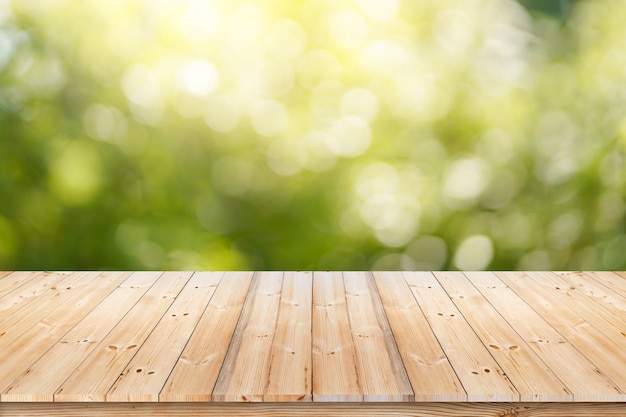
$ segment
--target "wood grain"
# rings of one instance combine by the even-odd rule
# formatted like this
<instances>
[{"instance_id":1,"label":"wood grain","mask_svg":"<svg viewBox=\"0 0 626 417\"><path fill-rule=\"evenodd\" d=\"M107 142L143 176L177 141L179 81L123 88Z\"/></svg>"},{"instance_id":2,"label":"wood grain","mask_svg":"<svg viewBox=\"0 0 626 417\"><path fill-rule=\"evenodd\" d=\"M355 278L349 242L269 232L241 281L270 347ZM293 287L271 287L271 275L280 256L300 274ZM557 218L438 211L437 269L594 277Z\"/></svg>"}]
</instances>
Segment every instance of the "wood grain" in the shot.
<instances>
[{"instance_id":1,"label":"wood grain","mask_svg":"<svg viewBox=\"0 0 626 417\"><path fill-rule=\"evenodd\" d=\"M341 272L315 272L313 280L313 300L312 333L313 343L312 350L313 372L313 401L363 401L363 396L359 383L357 371L356 354L352 336L346 302L346 298L342 274Z\"/></svg>"},{"instance_id":2,"label":"wood grain","mask_svg":"<svg viewBox=\"0 0 626 417\"><path fill-rule=\"evenodd\" d=\"M312 272L285 272L276 329L271 349L271 356L266 390L262 399L267 402L302 401L312 401L312 387L311 334Z\"/></svg>"},{"instance_id":3,"label":"wood grain","mask_svg":"<svg viewBox=\"0 0 626 417\"><path fill-rule=\"evenodd\" d=\"M110 295L94 308L90 313L48 350L14 382L2 394L2 401L53 401L53 393L97 346L100 341L113 329L128 311L144 294L153 283L160 277L161 273L142 273L136 272L124 281L125 286L116 288Z\"/></svg>"},{"instance_id":4,"label":"wood grain","mask_svg":"<svg viewBox=\"0 0 626 417\"><path fill-rule=\"evenodd\" d=\"M253 276L252 272L232 272L221 280L205 312L197 324L195 329L159 396L159 401L199 401L206 402L212 400L212 393L229 346L246 297L254 289L250 287Z\"/></svg>"},{"instance_id":5,"label":"wood grain","mask_svg":"<svg viewBox=\"0 0 626 417\"><path fill-rule=\"evenodd\" d=\"M626 415L626 294L622 272L300 272L52 272L15 272L0 276L0 354L0 415L254 415L408 415L412 416L473 415L513 416L614 415Z\"/></svg>"},{"instance_id":6,"label":"wood grain","mask_svg":"<svg viewBox=\"0 0 626 417\"><path fill-rule=\"evenodd\" d=\"M283 272L259 272L258 277L258 283L252 297L248 299L240 320L233 336L229 353L224 362L213 393L213 401L243 401L247 402L262 401L268 380L270 357L279 309L283 276Z\"/></svg>"},{"instance_id":7,"label":"wood grain","mask_svg":"<svg viewBox=\"0 0 626 417\"><path fill-rule=\"evenodd\" d=\"M585 356L556 330L536 311L514 292L492 272L464 272L467 276L488 301L498 310L503 317L525 341L528 346L540 356L542 360L549 368L566 386L573 395L574 401L621 401L626 400L624 393Z\"/></svg>"},{"instance_id":8,"label":"wood grain","mask_svg":"<svg viewBox=\"0 0 626 417\"><path fill-rule=\"evenodd\" d=\"M106 400L111 402L120 401L126 402L139 401L158 401L160 392L210 300L224 273L196 272L179 295L127 366L113 386L106 395Z\"/></svg>"},{"instance_id":9,"label":"wood grain","mask_svg":"<svg viewBox=\"0 0 626 417\"><path fill-rule=\"evenodd\" d=\"M434 272L435 276L459 310L494 358L502 368L515 387L520 393L520 401L528 402L561 401L572 401L573 397L565 385L554 374L516 331L480 293L471 283L462 272Z\"/></svg>"},{"instance_id":10,"label":"wood grain","mask_svg":"<svg viewBox=\"0 0 626 417\"><path fill-rule=\"evenodd\" d=\"M626 343L620 344L606 336L611 330L608 323L603 323L601 317L592 316L593 311L578 303L572 303L569 298L558 290L554 289L548 292L544 286L537 283L540 278L535 272L521 273L497 272L496 275L512 289L585 356L590 360L601 373L605 375L619 388L621 392L626 393L626 375L620 367L616 367L615 363L626 363ZM595 323L599 328L592 325L591 320ZM537 279L532 279L533 275ZM546 344L552 342L548 340Z\"/></svg>"},{"instance_id":11,"label":"wood grain","mask_svg":"<svg viewBox=\"0 0 626 417\"><path fill-rule=\"evenodd\" d=\"M414 401L467 401L467 395L463 389L462 385L447 358L402 275L400 272L374 272L373 276L401 356L407 371L414 394Z\"/></svg>"},{"instance_id":12,"label":"wood grain","mask_svg":"<svg viewBox=\"0 0 626 417\"><path fill-rule=\"evenodd\" d=\"M15 271L17 272L8 273L0 279L0 306L5 302L1 299L7 294L18 290L33 279L43 274L51 275L53 273L47 273L36 271ZM2 307L0 307L1 311Z\"/></svg>"},{"instance_id":13,"label":"wood grain","mask_svg":"<svg viewBox=\"0 0 626 417\"><path fill-rule=\"evenodd\" d=\"M511 383L505 373L476 335L470 326L435 278L432 273L422 272L403 273L406 280L411 290L422 308L442 347L449 359L467 393L468 401L518 401L520 394Z\"/></svg>"},{"instance_id":14,"label":"wood grain","mask_svg":"<svg viewBox=\"0 0 626 417\"><path fill-rule=\"evenodd\" d=\"M4 392L15 379L26 371L28 367L40 358L49 348L60 340L64 334L79 322L100 302L105 298L128 276L129 272L117 272L109 273L92 272L80 274L72 284L76 285L47 303L55 305L50 310L46 309L46 305L35 301L37 308L33 308L32 314L22 316L15 326L17 337L3 336L0 346L0 358L8 358L2 363L0 375L0 392ZM74 279L72 274L67 279ZM89 287L89 291L84 290Z\"/></svg>"},{"instance_id":15,"label":"wood grain","mask_svg":"<svg viewBox=\"0 0 626 417\"><path fill-rule=\"evenodd\" d=\"M106 394L157 324L154 318L160 319L190 278L192 272L166 272L159 279L143 296L114 328L56 391L54 395L55 401L106 401Z\"/></svg>"},{"instance_id":16,"label":"wood grain","mask_svg":"<svg viewBox=\"0 0 626 417\"><path fill-rule=\"evenodd\" d=\"M297 417L313 416L336 417L528 417L596 417L600 416L621 417L626 416L626 405L621 403L473 403L462 403L279 403L96 403L39 403L0 403L0 415L6 416L57 417L146 417L160 416L165 417Z\"/></svg>"},{"instance_id":17,"label":"wood grain","mask_svg":"<svg viewBox=\"0 0 626 417\"><path fill-rule=\"evenodd\" d=\"M371 275L355 272L343 272L344 283L352 337L355 348L357 368L357 372L364 401L380 402L385 401L413 401L414 397L408 378L387 322L380 299L372 286Z\"/></svg>"}]
</instances>

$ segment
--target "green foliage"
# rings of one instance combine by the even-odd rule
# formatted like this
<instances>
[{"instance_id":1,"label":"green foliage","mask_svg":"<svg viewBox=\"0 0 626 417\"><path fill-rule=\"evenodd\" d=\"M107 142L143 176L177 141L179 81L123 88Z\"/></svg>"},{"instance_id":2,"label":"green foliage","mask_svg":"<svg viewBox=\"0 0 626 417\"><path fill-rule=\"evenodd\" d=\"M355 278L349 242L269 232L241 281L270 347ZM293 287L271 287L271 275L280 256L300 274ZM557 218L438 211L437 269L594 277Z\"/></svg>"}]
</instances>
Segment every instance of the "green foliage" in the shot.
<instances>
[{"instance_id":1,"label":"green foliage","mask_svg":"<svg viewBox=\"0 0 626 417\"><path fill-rule=\"evenodd\" d=\"M368 0L318 1L135 0L35 1L0 1L0 269L623 269L626 265L625 197L626 97L626 3L618 0L544 2L500 0L444 1Z\"/></svg>"}]
</instances>

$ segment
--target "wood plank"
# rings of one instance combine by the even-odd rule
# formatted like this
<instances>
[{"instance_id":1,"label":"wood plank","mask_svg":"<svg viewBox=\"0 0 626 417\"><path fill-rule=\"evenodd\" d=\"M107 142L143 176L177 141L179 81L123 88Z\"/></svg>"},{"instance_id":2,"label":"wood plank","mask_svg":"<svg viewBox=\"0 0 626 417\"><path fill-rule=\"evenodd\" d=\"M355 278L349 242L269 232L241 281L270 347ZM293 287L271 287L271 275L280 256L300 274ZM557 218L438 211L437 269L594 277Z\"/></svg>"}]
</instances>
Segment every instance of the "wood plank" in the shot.
<instances>
[{"instance_id":1,"label":"wood plank","mask_svg":"<svg viewBox=\"0 0 626 417\"><path fill-rule=\"evenodd\" d=\"M0 279L1 279L10 274L14 272L15 271L0 271Z\"/></svg>"},{"instance_id":2,"label":"wood plank","mask_svg":"<svg viewBox=\"0 0 626 417\"><path fill-rule=\"evenodd\" d=\"M55 392L54 397L55 401L105 401L107 392L136 353L150 333L181 291L190 278L192 272L165 272L124 317L111 332L107 335L81 364Z\"/></svg>"},{"instance_id":3,"label":"wood plank","mask_svg":"<svg viewBox=\"0 0 626 417\"><path fill-rule=\"evenodd\" d=\"M277 325L271 350L270 368L268 382L263 400L267 402L312 401L312 387L311 338L312 272L285 272L283 281Z\"/></svg>"},{"instance_id":4,"label":"wood plank","mask_svg":"<svg viewBox=\"0 0 626 417\"><path fill-rule=\"evenodd\" d=\"M105 403L12 403L0 404L0 415L40 417L126 417L131 415L135 417L235 417L303 417L307 416L342 417L399 417L403 416L420 417L589 417L608 416L623 417L626 413L626 406L622 403L491 403L486 402L436 403L291 403Z\"/></svg>"},{"instance_id":5,"label":"wood plank","mask_svg":"<svg viewBox=\"0 0 626 417\"><path fill-rule=\"evenodd\" d=\"M343 278L341 272L314 272L313 278L312 349L313 375L313 401L363 401L363 395L360 388L357 372L356 355L349 322Z\"/></svg>"},{"instance_id":6,"label":"wood plank","mask_svg":"<svg viewBox=\"0 0 626 417\"><path fill-rule=\"evenodd\" d=\"M123 402L136 401L158 401L160 392L182 352L197 323L201 317L224 273L220 272L196 272L191 278L169 309L119 377L106 396L106 400Z\"/></svg>"},{"instance_id":7,"label":"wood plank","mask_svg":"<svg viewBox=\"0 0 626 417\"><path fill-rule=\"evenodd\" d=\"M431 401L467 401L467 396L458 378L403 277L401 272L374 272L373 275L396 342L414 392L414 400L422 402Z\"/></svg>"},{"instance_id":8,"label":"wood plank","mask_svg":"<svg viewBox=\"0 0 626 417\"><path fill-rule=\"evenodd\" d=\"M624 401L626 397L623 392L579 351L521 298L492 272L464 272L474 285L526 342L529 347L538 354L550 369L567 387L572 394L574 401Z\"/></svg>"},{"instance_id":9,"label":"wood plank","mask_svg":"<svg viewBox=\"0 0 626 417\"><path fill-rule=\"evenodd\" d=\"M434 272L435 276L461 313L501 367L520 394L520 401L531 402L560 401L572 401L573 397L565 385L554 374L516 331L480 293L471 283L462 272Z\"/></svg>"},{"instance_id":10,"label":"wood plank","mask_svg":"<svg viewBox=\"0 0 626 417\"><path fill-rule=\"evenodd\" d=\"M54 401L54 392L98 345L101 340L105 337L157 279L162 274L159 272L135 272L124 281L124 285L117 288L56 343L8 387L1 395L2 401L9 402L33 401L40 402L45 401L49 402Z\"/></svg>"},{"instance_id":11,"label":"wood plank","mask_svg":"<svg viewBox=\"0 0 626 417\"><path fill-rule=\"evenodd\" d=\"M95 306L109 295L130 273L126 272L90 272L80 276L72 290L68 290L48 303L43 305L37 304L39 308L26 320L19 321L18 326L23 326L27 329L9 342L5 341L0 346L0 358L12 358L3 364L0 376L0 392L4 392L13 381L24 372L51 347L60 340L62 336L84 318ZM45 309L46 305L50 305L50 310ZM83 291L86 287L90 291ZM61 300L61 306L57 300Z\"/></svg>"},{"instance_id":12,"label":"wood plank","mask_svg":"<svg viewBox=\"0 0 626 417\"><path fill-rule=\"evenodd\" d=\"M213 392L213 401L263 401L268 379L271 349L276 327L283 277L283 272L259 272L258 277L258 283L253 296L247 300L250 309L245 308L241 318L234 333L232 341Z\"/></svg>"},{"instance_id":13,"label":"wood plank","mask_svg":"<svg viewBox=\"0 0 626 417\"><path fill-rule=\"evenodd\" d=\"M580 313L586 306L570 303L562 298L559 290L555 290L549 293L531 277L538 274L531 272L496 272L496 275L532 307L565 338L581 352L605 375L619 388L621 392L626 392L626 362L626 343L622 345L613 342L607 338L605 333L590 324L587 317ZM586 314L592 314L587 308Z\"/></svg>"},{"instance_id":14,"label":"wood plank","mask_svg":"<svg viewBox=\"0 0 626 417\"><path fill-rule=\"evenodd\" d=\"M199 401L206 402L212 400L211 396L243 306L253 277L253 272L231 272L225 274L221 280L206 310L195 329L159 396L159 401Z\"/></svg>"},{"instance_id":15,"label":"wood plank","mask_svg":"<svg viewBox=\"0 0 626 417\"><path fill-rule=\"evenodd\" d=\"M8 332L13 333L12 328L24 330L24 326L16 326L16 324L26 316L33 315L37 305L32 305L27 309L23 307L36 300L40 307L40 310L45 308L46 304L68 291L79 282L81 277L87 274L83 271L71 273L43 273L39 274L31 272L20 274L15 278L6 282L19 285L0 299L0 329L6 329Z\"/></svg>"},{"instance_id":16,"label":"wood plank","mask_svg":"<svg viewBox=\"0 0 626 417\"><path fill-rule=\"evenodd\" d=\"M626 297L626 272L616 271L617 272L601 271L585 271L584 273L588 276L593 278L615 292L623 297Z\"/></svg>"},{"instance_id":17,"label":"wood plank","mask_svg":"<svg viewBox=\"0 0 626 417\"><path fill-rule=\"evenodd\" d=\"M608 297L607 293L611 292L605 287L589 277L585 279L573 275L557 274L550 272L530 272L526 274L539 286L544 289L547 296L553 297L582 317L597 329L603 332L608 340L614 341L618 346L623 345L626 349L626 299L613 296L613 304L601 302Z\"/></svg>"},{"instance_id":18,"label":"wood plank","mask_svg":"<svg viewBox=\"0 0 626 417\"><path fill-rule=\"evenodd\" d=\"M511 384L504 372L485 347L445 292L432 273L424 272L408 272L403 274L410 288L421 307L468 395L468 401L519 401L519 393Z\"/></svg>"},{"instance_id":19,"label":"wood plank","mask_svg":"<svg viewBox=\"0 0 626 417\"><path fill-rule=\"evenodd\" d=\"M579 272L558 272L557 275L566 282L569 286L573 287L595 301L604 308L619 317L622 321L626 322L626 298L611 288L595 279L591 276L585 273Z\"/></svg>"},{"instance_id":20,"label":"wood plank","mask_svg":"<svg viewBox=\"0 0 626 417\"><path fill-rule=\"evenodd\" d=\"M0 279L0 303L2 302L1 298L7 294L17 290L23 285L27 283L33 279L45 273L44 272L38 271L16 271L6 275Z\"/></svg>"},{"instance_id":21,"label":"wood plank","mask_svg":"<svg viewBox=\"0 0 626 417\"><path fill-rule=\"evenodd\" d=\"M347 305L352 337L355 348L358 376L364 401L376 402L397 401L414 401L413 391L411 387L390 329L379 296L373 287L373 281L370 273L356 272L344 272L343 274Z\"/></svg>"}]
</instances>

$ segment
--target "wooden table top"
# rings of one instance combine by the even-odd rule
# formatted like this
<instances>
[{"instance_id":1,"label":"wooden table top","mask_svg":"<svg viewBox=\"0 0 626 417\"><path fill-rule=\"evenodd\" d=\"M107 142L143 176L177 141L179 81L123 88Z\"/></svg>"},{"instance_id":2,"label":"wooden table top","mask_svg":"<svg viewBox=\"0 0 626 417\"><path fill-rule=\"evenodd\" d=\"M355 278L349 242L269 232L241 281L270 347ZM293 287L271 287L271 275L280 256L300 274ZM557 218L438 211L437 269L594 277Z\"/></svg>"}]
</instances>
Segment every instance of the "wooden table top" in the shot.
<instances>
[{"instance_id":1,"label":"wooden table top","mask_svg":"<svg viewBox=\"0 0 626 417\"><path fill-rule=\"evenodd\" d=\"M129 272L0 272L0 402L455 402L626 402L626 272Z\"/></svg>"}]
</instances>

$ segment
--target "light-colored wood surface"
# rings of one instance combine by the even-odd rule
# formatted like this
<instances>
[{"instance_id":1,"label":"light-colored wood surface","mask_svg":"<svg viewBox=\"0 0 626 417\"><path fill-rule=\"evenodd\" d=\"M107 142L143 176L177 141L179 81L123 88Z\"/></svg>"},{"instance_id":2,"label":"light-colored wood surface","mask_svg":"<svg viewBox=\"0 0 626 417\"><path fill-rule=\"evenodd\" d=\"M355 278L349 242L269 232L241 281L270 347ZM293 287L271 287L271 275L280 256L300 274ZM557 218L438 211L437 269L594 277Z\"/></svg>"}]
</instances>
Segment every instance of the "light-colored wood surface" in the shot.
<instances>
[{"instance_id":1,"label":"light-colored wood surface","mask_svg":"<svg viewBox=\"0 0 626 417\"><path fill-rule=\"evenodd\" d=\"M196 326L195 330L160 393L159 400L168 402L175 401L212 401L211 396L221 368L229 347L234 330L241 313L254 273L246 272L230 273L221 280L206 310Z\"/></svg>"},{"instance_id":2,"label":"light-colored wood surface","mask_svg":"<svg viewBox=\"0 0 626 417\"><path fill-rule=\"evenodd\" d=\"M182 352L224 273L196 272L177 297L169 309L119 377L106 396L107 401L158 401L160 392L171 371Z\"/></svg>"},{"instance_id":3,"label":"light-colored wood surface","mask_svg":"<svg viewBox=\"0 0 626 417\"><path fill-rule=\"evenodd\" d=\"M0 403L0 416L57 417L153 417L157 416L168 417L341 417L598 417L602 416L623 417L626 412L623 404L616 403L444 403L311 403L284 402L284 403L46 403Z\"/></svg>"},{"instance_id":4,"label":"light-colored wood surface","mask_svg":"<svg viewBox=\"0 0 626 417\"><path fill-rule=\"evenodd\" d=\"M113 330L105 337L91 353L55 392L55 401L105 401L106 394L124 370L128 363L139 349L190 278L191 273L165 272L157 281L129 311Z\"/></svg>"},{"instance_id":5,"label":"light-colored wood surface","mask_svg":"<svg viewBox=\"0 0 626 417\"><path fill-rule=\"evenodd\" d=\"M400 357L390 331L386 331L389 326L383 312L382 305L377 293L373 290L370 275L354 272L344 272L344 282L351 332L355 348L357 372L364 401L413 401L413 392Z\"/></svg>"},{"instance_id":6,"label":"light-colored wood surface","mask_svg":"<svg viewBox=\"0 0 626 417\"><path fill-rule=\"evenodd\" d=\"M313 376L313 401L362 401L363 397L359 384L357 371L356 356L346 304L346 298L342 272L320 272L314 273L313 290L312 342Z\"/></svg>"},{"instance_id":7,"label":"light-colored wood surface","mask_svg":"<svg viewBox=\"0 0 626 417\"><path fill-rule=\"evenodd\" d=\"M266 390L264 394L264 401L271 402L296 401L312 401L312 397L311 320L312 286L312 272L286 272L283 283L279 311L274 339L272 344L270 364Z\"/></svg>"},{"instance_id":8,"label":"light-colored wood surface","mask_svg":"<svg viewBox=\"0 0 626 417\"><path fill-rule=\"evenodd\" d=\"M468 401L516 401L520 400L519 393L511 383L506 375L452 301L433 275L428 272L415 272L403 274L422 309L438 340L456 372L468 395Z\"/></svg>"},{"instance_id":9,"label":"light-colored wood surface","mask_svg":"<svg viewBox=\"0 0 626 417\"><path fill-rule=\"evenodd\" d=\"M159 277L162 273L143 273L137 272L124 281L125 285L117 288L82 320L47 351L3 392L4 401L53 401L53 393L98 345L101 340L115 327L128 311L143 295L148 289Z\"/></svg>"},{"instance_id":10,"label":"light-colored wood surface","mask_svg":"<svg viewBox=\"0 0 626 417\"><path fill-rule=\"evenodd\" d=\"M626 415L626 331L626 293L621 286L626 279L618 273L600 272L464 272L87 272L18 272L0 274L0 415L149 415L320 415L505 416ZM264 402L268 405L238 404L234 402Z\"/></svg>"},{"instance_id":11,"label":"light-colored wood surface","mask_svg":"<svg viewBox=\"0 0 626 417\"><path fill-rule=\"evenodd\" d=\"M626 338L622 337L623 340L614 340L607 335L612 335L612 329L607 322L602 322L602 317L596 317L594 312L579 302L571 302L570 297L561 290L545 285L546 277L533 272L523 273L497 272L498 277L510 287L562 335L594 364L598 371L607 376L622 392L626 393L626 372L614 363L626 364ZM547 339L546 344L552 342ZM539 285L537 281L544 282Z\"/></svg>"},{"instance_id":12,"label":"light-colored wood surface","mask_svg":"<svg viewBox=\"0 0 626 417\"><path fill-rule=\"evenodd\" d=\"M374 272L377 288L382 300L388 320L413 389L415 401L467 401L467 395L448 359L441 347L402 275L394 272Z\"/></svg>"},{"instance_id":13,"label":"light-colored wood surface","mask_svg":"<svg viewBox=\"0 0 626 417\"><path fill-rule=\"evenodd\" d=\"M234 401L262 401L268 380L271 350L276 327L283 279L283 272L259 272L257 276L257 282L251 295L250 302L245 306L231 342L231 347L223 364L213 394L213 401L229 402Z\"/></svg>"},{"instance_id":14,"label":"light-colored wood surface","mask_svg":"<svg viewBox=\"0 0 626 417\"><path fill-rule=\"evenodd\" d=\"M492 272L467 272L465 274L483 295L498 311L548 367L566 386L569 392L573 393L573 401L626 401L626 395L581 352L556 330L536 311L530 306ZM615 363L619 369L623 365Z\"/></svg>"},{"instance_id":15,"label":"light-colored wood surface","mask_svg":"<svg viewBox=\"0 0 626 417\"><path fill-rule=\"evenodd\" d=\"M472 284L462 272L436 272L435 276L479 338L512 381L515 381L515 388L520 392L520 401L528 402L539 401L572 401L573 397L566 387L545 364L537 354L531 350L524 340L515 330L481 294Z\"/></svg>"}]
</instances>

